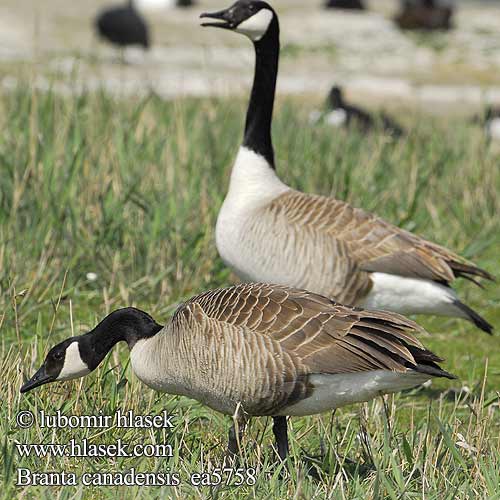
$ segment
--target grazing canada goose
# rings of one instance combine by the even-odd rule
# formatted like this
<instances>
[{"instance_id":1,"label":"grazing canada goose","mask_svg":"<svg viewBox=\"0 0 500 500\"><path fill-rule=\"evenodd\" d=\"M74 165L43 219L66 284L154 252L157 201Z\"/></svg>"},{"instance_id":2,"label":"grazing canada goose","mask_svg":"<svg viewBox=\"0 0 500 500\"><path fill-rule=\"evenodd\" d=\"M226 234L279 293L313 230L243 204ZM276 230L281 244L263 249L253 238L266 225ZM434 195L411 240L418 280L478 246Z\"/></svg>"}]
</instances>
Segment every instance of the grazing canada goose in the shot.
<instances>
[{"instance_id":1,"label":"grazing canada goose","mask_svg":"<svg viewBox=\"0 0 500 500\"><path fill-rule=\"evenodd\" d=\"M434 0L403 0L402 5L401 12L396 16L395 21L398 26L404 30L448 30L452 28L451 20L453 13L453 7L450 2Z\"/></svg>"},{"instance_id":2,"label":"grazing canada goose","mask_svg":"<svg viewBox=\"0 0 500 500\"><path fill-rule=\"evenodd\" d=\"M458 276L474 281L476 277L492 279L490 274L448 250L388 223L374 215L355 208L340 200L299 192L284 184L276 174L271 132L271 125L279 58L279 22L275 12L267 2L252 0L240 0L227 10L201 16L216 20L202 24L240 32L252 40L256 53L255 74L246 119L244 138L233 167L228 192L218 216L216 227L216 244L221 257L243 280L276 283L306 289L332 298L341 303L408 314L419 313L461 317L473 322L484 331L491 333L491 325L458 299L450 284Z\"/></svg>"},{"instance_id":3,"label":"grazing canada goose","mask_svg":"<svg viewBox=\"0 0 500 500\"><path fill-rule=\"evenodd\" d=\"M324 5L325 8L331 8L351 10L365 10L365 6L362 0L327 0Z\"/></svg>"},{"instance_id":4,"label":"grazing canada goose","mask_svg":"<svg viewBox=\"0 0 500 500\"><path fill-rule=\"evenodd\" d=\"M131 368L140 380L153 389L192 398L223 414L236 416L240 433L248 416L272 416L279 455L283 460L288 452L286 416L315 414L346 405L370 400L381 393L391 393L416 386L434 377L455 378L437 365L441 359L423 347L412 333L424 331L417 324L394 313L362 310L339 305L324 297L306 291L268 284L240 284L231 287L209 291L196 296L180 306L166 326L162 326L146 313L134 308L127 308L114 311L88 333L67 339L50 350L41 368L21 388L22 393L46 383L85 376L95 369L117 342L126 341L130 350ZM238 437L234 427L230 430L229 451L236 454Z\"/></svg>"},{"instance_id":5,"label":"grazing canada goose","mask_svg":"<svg viewBox=\"0 0 500 500\"><path fill-rule=\"evenodd\" d=\"M325 123L334 127L349 127L353 126L365 133L377 128L378 122L385 132L394 137L401 137L404 133L403 129L394 120L384 113L380 113L379 117L373 117L367 111L349 104L344 100L342 89L338 86L333 86L330 91L327 100L325 112L316 111L311 114L310 119L311 123Z\"/></svg>"},{"instance_id":6,"label":"grazing canada goose","mask_svg":"<svg viewBox=\"0 0 500 500\"><path fill-rule=\"evenodd\" d=\"M134 6L133 0L130 0L128 4L111 7L105 9L95 18L95 26L99 35L113 44L123 48L127 46L139 45L145 49L149 49L150 43L149 30L146 22Z\"/></svg>"}]
</instances>

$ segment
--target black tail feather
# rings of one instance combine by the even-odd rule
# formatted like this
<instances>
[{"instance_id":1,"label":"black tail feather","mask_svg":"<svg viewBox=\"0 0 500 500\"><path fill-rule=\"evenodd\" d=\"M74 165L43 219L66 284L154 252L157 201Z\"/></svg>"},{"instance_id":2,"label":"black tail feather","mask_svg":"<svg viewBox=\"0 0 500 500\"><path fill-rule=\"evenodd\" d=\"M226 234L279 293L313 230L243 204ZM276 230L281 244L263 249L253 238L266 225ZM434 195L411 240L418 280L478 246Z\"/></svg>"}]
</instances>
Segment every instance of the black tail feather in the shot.
<instances>
[{"instance_id":1,"label":"black tail feather","mask_svg":"<svg viewBox=\"0 0 500 500\"><path fill-rule=\"evenodd\" d=\"M466 315L467 319L476 325L480 329L491 335L493 334L493 326L472 309L463 303L458 300L454 300L454 305L462 311Z\"/></svg>"},{"instance_id":2,"label":"black tail feather","mask_svg":"<svg viewBox=\"0 0 500 500\"><path fill-rule=\"evenodd\" d=\"M418 364L415 369L416 371L430 375L433 377L442 377L454 380L458 378L456 376L442 369L436 365L422 364Z\"/></svg>"},{"instance_id":3,"label":"black tail feather","mask_svg":"<svg viewBox=\"0 0 500 500\"><path fill-rule=\"evenodd\" d=\"M455 277L462 277L478 283L474 280L469 279L471 275L491 281L495 282L495 278L493 275L486 271L473 265L463 263L454 261L447 261L448 265L452 268Z\"/></svg>"},{"instance_id":4,"label":"black tail feather","mask_svg":"<svg viewBox=\"0 0 500 500\"><path fill-rule=\"evenodd\" d=\"M438 363L443 362L444 360L429 350L407 345L407 347L415 360L416 364L412 368L416 371L430 375L433 377L444 377L450 379L456 379L457 377L441 368Z\"/></svg>"}]
</instances>

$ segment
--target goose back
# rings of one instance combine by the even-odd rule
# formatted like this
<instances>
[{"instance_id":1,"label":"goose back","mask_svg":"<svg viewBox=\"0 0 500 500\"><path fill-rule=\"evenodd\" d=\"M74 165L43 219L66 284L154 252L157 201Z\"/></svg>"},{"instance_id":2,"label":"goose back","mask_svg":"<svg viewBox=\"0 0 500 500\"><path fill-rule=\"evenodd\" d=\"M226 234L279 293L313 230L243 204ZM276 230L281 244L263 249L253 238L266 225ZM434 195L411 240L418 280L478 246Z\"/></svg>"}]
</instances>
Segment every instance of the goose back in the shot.
<instances>
[{"instance_id":1,"label":"goose back","mask_svg":"<svg viewBox=\"0 0 500 500\"><path fill-rule=\"evenodd\" d=\"M342 303L359 304L372 287L371 273L377 272L412 278L448 283L458 276L465 275L492 278L488 273L443 247L426 240L384 221L376 216L336 199L288 190L259 209L252 212L247 211L247 219L241 218L239 227L235 228L232 233L234 240L225 244L240 249L227 264L237 269L242 277L283 284L290 284L334 298ZM222 208L221 216L226 209L235 217L238 212L231 206Z\"/></svg>"}]
</instances>

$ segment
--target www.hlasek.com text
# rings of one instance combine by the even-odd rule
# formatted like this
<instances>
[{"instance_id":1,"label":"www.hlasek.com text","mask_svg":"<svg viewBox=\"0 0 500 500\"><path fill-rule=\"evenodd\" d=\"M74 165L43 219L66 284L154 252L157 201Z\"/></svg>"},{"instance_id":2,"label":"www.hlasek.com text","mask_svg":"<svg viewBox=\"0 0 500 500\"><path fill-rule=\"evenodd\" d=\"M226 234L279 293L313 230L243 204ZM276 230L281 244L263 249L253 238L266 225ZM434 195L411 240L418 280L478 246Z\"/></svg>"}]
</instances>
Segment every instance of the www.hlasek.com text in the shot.
<instances>
[{"instance_id":1,"label":"www.hlasek.com text","mask_svg":"<svg viewBox=\"0 0 500 500\"><path fill-rule=\"evenodd\" d=\"M169 458L174 456L174 451L172 445L163 443L139 443L133 444L125 442L119 437L114 443L92 443L86 437L79 441L72 439L66 443L16 443L15 446L17 452L20 457L32 457L41 458L50 456L53 457L69 457L73 458L80 457L91 458L114 457L154 457Z\"/></svg>"}]
</instances>

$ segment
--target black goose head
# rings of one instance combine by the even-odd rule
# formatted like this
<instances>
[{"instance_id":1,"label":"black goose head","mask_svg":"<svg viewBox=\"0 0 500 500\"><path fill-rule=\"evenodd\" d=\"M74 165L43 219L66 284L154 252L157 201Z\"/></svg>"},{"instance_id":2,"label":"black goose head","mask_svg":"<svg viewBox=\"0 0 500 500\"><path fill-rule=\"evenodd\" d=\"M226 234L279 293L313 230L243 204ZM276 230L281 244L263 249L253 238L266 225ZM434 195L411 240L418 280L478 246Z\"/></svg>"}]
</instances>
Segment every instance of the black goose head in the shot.
<instances>
[{"instance_id":1,"label":"black goose head","mask_svg":"<svg viewBox=\"0 0 500 500\"><path fill-rule=\"evenodd\" d=\"M125 340L131 349L138 340L151 337L160 331L162 327L149 314L134 308L124 308L112 312L105 318L91 331L83 335L69 338L53 347L48 353L44 362L38 371L21 387L21 393L27 392L37 387L51 382L69 380L85 376L94 370L101 362L116 343Z\"/></svg>"},{"instance_id":2,"label":"black goose head","mask_svg":"<svg viewBox=\"0 0 500 500\"><path fill-rule=\"evenodd\" d=\"M239 0L227 9L211 13L205 13L201 14L200 18L207 18L217 20L214 22L203 22L202 26L216 27L231 30L245 35L255 43L258 43L265 38L271 27L277 28L278 24L276 13L268 3L260 0Z\"/></svg>"}]
</instances>

